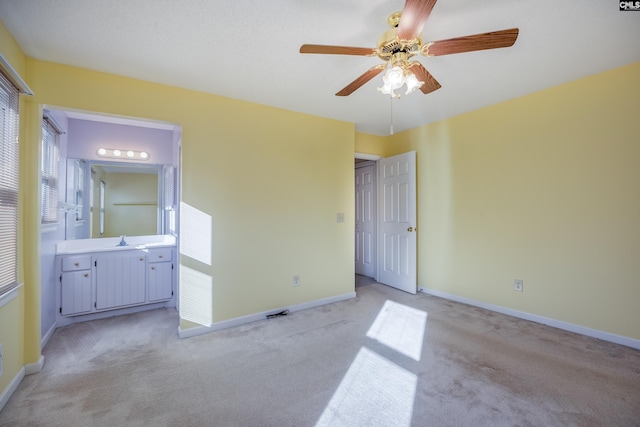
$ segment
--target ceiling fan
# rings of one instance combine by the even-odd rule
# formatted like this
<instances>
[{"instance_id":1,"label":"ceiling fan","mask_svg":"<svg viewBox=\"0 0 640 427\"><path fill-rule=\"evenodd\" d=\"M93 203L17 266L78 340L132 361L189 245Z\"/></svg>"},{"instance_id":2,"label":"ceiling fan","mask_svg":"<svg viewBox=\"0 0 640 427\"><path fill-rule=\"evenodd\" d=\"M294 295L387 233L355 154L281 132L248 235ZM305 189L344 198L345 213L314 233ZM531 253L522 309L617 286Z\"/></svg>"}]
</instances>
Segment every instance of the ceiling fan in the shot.
<instances>
[{"instance_id":1,"label":"ceiling fan","mask_svg":"<svg viewBox=\"0 0 640 427\"><path fill-rule=\"evenodd\" d=\"M386 63L375 65L335 94L338 96L347 96L389 67L383 78L384 85L377 90L395 97L394 90L399 89L403 84L407 84L407 94L418 88L426 95L442 87L420 62L410 59L419 54L429 57L512 46L518 37L519 29L515 28L423 43L421 39L421 32L437 0L406 0L403 10L390 15L388 22L392 28L384 33L378 39L377 48L370 48L306 44L301 46L300 53L309 54L333 54L367 56L377 56Z\"/></svg>"}]
</instances>

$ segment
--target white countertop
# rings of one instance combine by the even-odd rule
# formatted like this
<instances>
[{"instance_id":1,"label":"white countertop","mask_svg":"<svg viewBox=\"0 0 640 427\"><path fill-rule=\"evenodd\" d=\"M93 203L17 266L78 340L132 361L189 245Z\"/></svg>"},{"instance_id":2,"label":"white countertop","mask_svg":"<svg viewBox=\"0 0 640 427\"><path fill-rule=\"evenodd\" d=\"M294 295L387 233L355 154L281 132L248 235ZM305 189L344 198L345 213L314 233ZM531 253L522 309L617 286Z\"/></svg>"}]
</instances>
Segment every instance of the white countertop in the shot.
<instances>
[{"instance_id":1,"label":"white countertop","mask_svg":"<svg viewBox=\"0 0 640 427\"><path fill-rule=\"evenodd\" d=\"M146 236L125 236L126 246L118 246L121 240L120 237L88 239L79 239L62 241L56 244L56 255L98 252L147 249L157 247L170 247L176 245L176 238L172 235L150 235Z\"/></svg>"}]
</instances>

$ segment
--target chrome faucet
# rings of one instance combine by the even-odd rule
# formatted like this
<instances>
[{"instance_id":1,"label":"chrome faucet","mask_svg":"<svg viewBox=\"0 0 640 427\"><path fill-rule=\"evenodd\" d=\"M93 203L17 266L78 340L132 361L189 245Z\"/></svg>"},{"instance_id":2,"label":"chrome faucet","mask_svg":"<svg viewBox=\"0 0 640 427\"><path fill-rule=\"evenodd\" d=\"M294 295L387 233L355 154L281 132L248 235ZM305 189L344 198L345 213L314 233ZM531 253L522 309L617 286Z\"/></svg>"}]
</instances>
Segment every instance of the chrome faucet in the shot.
<instances>
[{"instance_id":1,"label":"chrome faucet","mask_svg":"<svg viewBox=\"0 0 640 427\"><path fill-rule=\"evenodd\" d=\"M119 236L121 237L121 241L119 242L118 246L126 246L128 245L125 240L126 236L124 235Z\"/></svg>"}]
</instances>

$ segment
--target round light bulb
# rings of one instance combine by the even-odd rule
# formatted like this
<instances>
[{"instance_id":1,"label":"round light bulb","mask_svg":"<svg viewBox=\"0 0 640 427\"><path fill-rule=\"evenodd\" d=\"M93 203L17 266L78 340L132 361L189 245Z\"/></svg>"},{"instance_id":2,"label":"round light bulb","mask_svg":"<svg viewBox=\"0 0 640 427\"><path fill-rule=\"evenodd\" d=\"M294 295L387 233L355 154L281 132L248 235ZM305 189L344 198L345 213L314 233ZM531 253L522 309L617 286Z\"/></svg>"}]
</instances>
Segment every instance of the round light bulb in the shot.
<instances>
[{"instance_id":1,"label":"round light bulb","mask_svg":"<svg viewBox=\"0 0 640 427\"><path fill-rule=\"evenodd\" d=\"M102 148L101 147L98 151L98 155L102 156L106 155L107 151L106 149Z\"/></svg>"},{"instance_id":2,"label":"round light bulb","mask_svg":"<svg viewBox=\"0 0 640 427\"><path fill-rule=\"evenodd\" d=\"M127 156L131 158L135 156L134 155L135 153L133 151L129 150L127 153Z\"/></svg>"},{"instance_id":3,"label":"round light bulb","mask_svg":"<svg viewBox=\"0 0 640 427\"><path fill-rule=\"evenodd\" d=\"M113 155L115 156L119 156L121 155L121 151L116 149L116 150L113 151Z\"/></svg>"},{"instance_id":4,"label":"round light bulb","mask_svg":"<svg viewBox=\"0 0 640 427\"><path fill-rule=\"evenodd\" d=\"M386 75L388 80L391 87L395 89L399 88L404 82L404 75L403 70L399 67L395 66L390 69Z\"/></svg>"},{"instance_id":5,"label":"round light bulb","mask_svg":"<svg viewBox=\"0 0 640 427\"><path fill-rule=\"evenodd\" d=\"M143 159L147 159L149 157L148 153L144 152L142 152L141 151L140 156Z\"/></svg>"}]
</instances>

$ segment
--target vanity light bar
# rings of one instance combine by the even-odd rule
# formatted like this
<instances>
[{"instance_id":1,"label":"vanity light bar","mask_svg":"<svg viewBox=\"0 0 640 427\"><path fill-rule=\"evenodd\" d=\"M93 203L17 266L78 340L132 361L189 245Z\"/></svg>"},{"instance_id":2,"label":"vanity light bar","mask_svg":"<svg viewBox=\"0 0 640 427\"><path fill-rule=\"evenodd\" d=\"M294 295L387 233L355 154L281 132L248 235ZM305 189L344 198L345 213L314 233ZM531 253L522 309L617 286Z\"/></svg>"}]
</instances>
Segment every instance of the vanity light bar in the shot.
<instances>
[{"instance_id":1,"label":"vanity light bar","mask_svg":"<svg viewBox=\"0 0 640 427\"><path fill-rule=\"evenodd\" d=\"M149 160L150 156L148 152L142 151L138 151L121 149L99 148L96 153L99 157L104 158L118 159L131 160L142 160L144 161Z\"/></svg>"}]
</instances>

